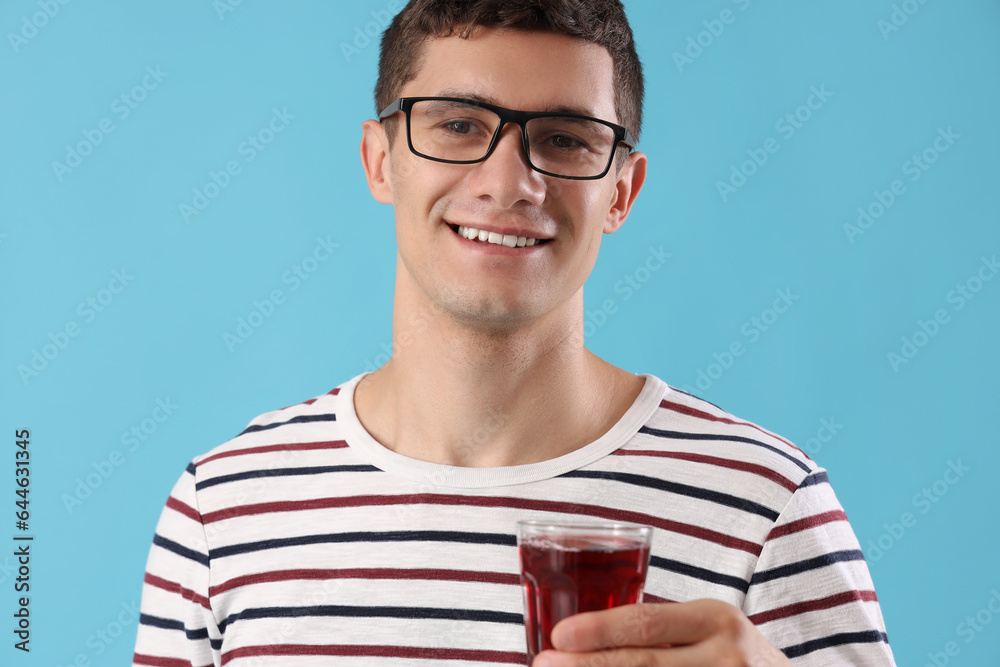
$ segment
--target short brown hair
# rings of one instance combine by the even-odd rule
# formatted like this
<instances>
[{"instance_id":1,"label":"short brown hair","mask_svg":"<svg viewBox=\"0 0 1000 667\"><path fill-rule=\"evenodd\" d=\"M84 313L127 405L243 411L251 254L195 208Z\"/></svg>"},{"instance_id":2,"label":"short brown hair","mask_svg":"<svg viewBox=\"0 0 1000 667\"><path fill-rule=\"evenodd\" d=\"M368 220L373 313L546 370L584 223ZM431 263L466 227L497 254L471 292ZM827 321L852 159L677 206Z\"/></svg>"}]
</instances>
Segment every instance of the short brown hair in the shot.
<instances>
[{"instance_id":1,"label":"short brown hair","mask_svg":"<svg viewBox=\"0 0 1000 667\"><path fill-rule=\"evenodd\" d=\"M477 27L552 32L573 36L605 47L613 58L615 87L614 96L618 122L627 128L638 141L641 129L644 86L642 67L635 49L633 34L620 0L412 0L397 14L382 36L377 85L375 89L376 113L391 103L405 84L416 76L422 60L422 45L429 38L446 37L454 34L466 40ZM394 140L395 123L387 126L389 139Z\"/></svg>"}]
</instances>

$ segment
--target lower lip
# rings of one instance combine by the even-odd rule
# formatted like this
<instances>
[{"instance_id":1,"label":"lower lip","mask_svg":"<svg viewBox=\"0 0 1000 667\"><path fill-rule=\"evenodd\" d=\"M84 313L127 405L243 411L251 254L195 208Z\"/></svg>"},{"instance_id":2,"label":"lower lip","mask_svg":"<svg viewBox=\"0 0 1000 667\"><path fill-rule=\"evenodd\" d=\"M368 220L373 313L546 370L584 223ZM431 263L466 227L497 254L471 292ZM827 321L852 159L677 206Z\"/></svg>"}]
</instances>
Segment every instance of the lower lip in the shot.
<instances>
[{"instance_id":1,"label":"lower lip","mask_svg":"<svg viewBox=\"0 0 1000 667\"><path fill-rule=\"evenodd\" d=\"M460 242L466 247L470 249L487 255L516 256L529 256L546 248L552 241L538 245L519 247L511 247L490 243L471 240L461 236L449 226L449 232Z\"/></svg>"}]
</instances>

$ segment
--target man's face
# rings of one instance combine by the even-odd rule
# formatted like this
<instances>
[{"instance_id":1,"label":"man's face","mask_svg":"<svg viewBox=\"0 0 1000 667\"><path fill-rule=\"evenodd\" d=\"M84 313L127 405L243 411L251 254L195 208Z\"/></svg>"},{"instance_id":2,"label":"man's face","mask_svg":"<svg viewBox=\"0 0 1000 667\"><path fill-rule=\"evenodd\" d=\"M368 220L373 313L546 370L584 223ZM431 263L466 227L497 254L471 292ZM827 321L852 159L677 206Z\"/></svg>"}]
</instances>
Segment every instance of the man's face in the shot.
<instances>
[{"instance_id":1,"label":"man's face","mask_svg":"<svg viewBox=\"0 0 1000 667\"><path fill-rule=\"evenodd\" d=\"M511 123L504 127L494 151L485 162L469 165L438 163L413 155L407 146L404 114L395 115L398 133L385 163L385 183L374 185L368 162L369 183L377 199L394 204L401 278L413 289L406 292L466 324L487 331L504 332L535 319L569 313L574 299L582 300L581 289L596 260L602 234L617 230L642 182L645 161L641 154L633 154L620 174L614 167L600 180L576 181L550 177L530 169L523 151L519 126ZM559 34L479 29L470 40L451 36L426 42L418 75L404 86L400 97L441 96L479 99L516 110L537 111L557 108L616 122L612 57L603 47ZM542 239L541 245L511 248L464 238L455 231L459 226ZM370 120L365 133L383 131ZM389 145L381 134L382 149Z\"/></svg>"}]
</instances>

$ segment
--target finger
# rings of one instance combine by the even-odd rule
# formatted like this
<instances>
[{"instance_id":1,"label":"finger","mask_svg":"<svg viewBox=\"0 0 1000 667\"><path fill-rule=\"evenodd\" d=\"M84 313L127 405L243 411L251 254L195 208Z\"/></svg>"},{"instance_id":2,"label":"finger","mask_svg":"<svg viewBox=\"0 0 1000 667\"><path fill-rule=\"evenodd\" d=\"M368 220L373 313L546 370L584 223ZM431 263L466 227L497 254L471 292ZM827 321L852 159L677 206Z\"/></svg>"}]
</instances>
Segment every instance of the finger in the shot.
<instances>
[{"instance_id":1,"label":"finger","mask_svg":"<svg viewBox=\"0 0 1000 667\"><path fill-rule=\"evenodd\" d=\"M633 647L693 644L703 640L720 631L735 635L741 630L742 612L732 605L716 600L698 600L684 603L634 604L601 611L577 614L561 621L552 631L551 638L554 648L564 651L590 651L627 646Z\"/></svg>"},{"instance_id":2,"label":"finger","mask_svg":"<svg viewBox=\"0 0 1000 667\"><path fill-rule=\"evenodd\" d=\"M701 667L719 664L712 652L702 645L667 648L625 648L586 652L568 652L548 650L539 653L531 667Z\"/></svg>"}]
</instances>

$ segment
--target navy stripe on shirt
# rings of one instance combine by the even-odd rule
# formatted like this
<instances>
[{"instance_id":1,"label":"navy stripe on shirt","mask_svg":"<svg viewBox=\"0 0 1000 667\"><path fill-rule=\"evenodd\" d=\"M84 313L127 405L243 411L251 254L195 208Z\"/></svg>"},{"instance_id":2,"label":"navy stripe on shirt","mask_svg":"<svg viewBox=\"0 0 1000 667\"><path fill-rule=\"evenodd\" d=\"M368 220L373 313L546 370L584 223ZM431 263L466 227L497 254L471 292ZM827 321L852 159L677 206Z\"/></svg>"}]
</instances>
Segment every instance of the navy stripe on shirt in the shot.
<instances>
[{"instance_id":1,"label":"navy stripe on shirt","mask_svg":"<svg viewBox=\"0 0 1000 667\"><path fill-rule=\"evenodd\" d=\"M862 632L840 633L809 641L781 649L789 659L798 657L822 649L852 643L870 643L883 642L888 644L888 638L886 634L878 631L871 630Z\"/></svg>"},{"instance_id":2,"label":"navy stripe on shirt","mask_svg":"<svg viewBox=\"0 0 1000 667\"><path fill-rule=\"evenodd\" d=\"M183 546L158 534L154 534L153 544L176 554L194 561L206 566L209 566L209 557L196 551Z\"/></svg>"},{"instance_id":3,"label":"navy stripe on shirt","mask_svg":"<svg viewBox=\"0 0 1000 667\"><path fill-rule=\"evenodd\" d=\"M331 421L336 421L336 415L331 413L330 414L308 415L300 415L286 421L269 424L259 425L250 425L240 433L240 435L267 430L290 424Z\"/></svg>"},{"instance_id":4,"label":"navy stripe on shirt","mask_svg":"<svg viewBox=\"0 0 1000 667\"><path fill-rule=\"evenodd\" d=\"M674 560L652 555L650 562L650 566L709 582L733 588L745 594L749 588L749 583L743 579Z\"/></svg>"},{"instance_id":5,"label":"navy stripe on shirt","mask_svg":"<svg viewBox=\"0 0 1000 667\"><path fill-rule=\"evenodd\" d=\"M561 475L561 477L574 477L600 479L607 479L696 498L712 502L762 516L776 522L779 516L778 512L758 503L732 495L689 485L631 473L621 473L610 471L576 470Z\"/></svg>"},{"instance_id":6,"label":"navy stripe on shirt","mask_svg":"<svg viewBox=\"0 0 1000 667\"><path fill-rule=\"evenodd\" d=\"M756 572L752 577L750 585L754 585L773 580L828 566L838 562L842 562L858 560L865 561L861 550L844 550L821 555L817 557L796 562L764 571Z\"/></svg>"},{"instance_id":7,"label":"navy stripe on shirt","mask_svg":"<svg viewBox=\"0 0 1000 667\"><path fill-rule=\"evenodd\" d=\"M163 629L180 631L184 632L187 639L197 641L209 639L208 628L187 629L182 621L171 619L167 619L147 614L141 614L138 622L142 625ZM213 648L221 649L222 639L210 640Z\"/></svg>"},{"instance_id":8,"label":"navy stripe on shirt","mask_svg":"<svg viewBox=\"0 0 1000 667\"><path fill-rule=\"evenodd\" d=\"M228 627L236 621L267 618L330 617L383 618L450 620L513 624L523 624L523 614L485 610L445 608L384 606L322 605L324 606L248 608L219 621L219 630L224 633Z\"/></svg>"},{"instance_id":9,"label":"navy stripe on shirt","mask_svg":"<svg viewBox=\"0 0 1000 667\"><path fill-rule=\"evenodd\" d=\"M210 558L214 559L263 550L312 544L355 542L409 542L413 541L454 542L472 544L489 544L516 547L516 536L507 534L476 533L453 531L387 531L383 532L356 532L310 535L267 540L237 544L210 550Z\"/></svg>"},{"instance_id":10,"label":"navy stripe on shirt","mask_svg":"<svg viewBox=\"0 0 1000 667\"><path fill-rule=\"evenodd\" d=\"M377 472L381 470L375 466L364 464L358 465L320 466L255 470L214 477L203 480L196 484L196 490L201 490L208 487L226 483L248 479L271 477L320 474L334 472Z\"/></svg>"},{"instance_id":11,"label":"navy stripe on shirt","mask_svg":"<svg viewBox=\"0 0 1000 667\"><path fill-rule=\"evenodd\" d=\"M802 487L824 484L828 484L829 480L827 472L823 471L817 471L804 479L800 485Z\"/></svg>"},{"instance_id":12,"label":"navy stripe on shirt","mask_svg":"<svg viewBox=\"0 0 1000 667\"><path fill-rule=\"evenodd\" d=\"M638 432L659 437L675 439L706 440L721 440L747 443L767 449L787 459L807 473L812 470L809 466L793 456L775 447L753 439L740 436L717 434L690 433L664 430L643 426Z\"/></svg>"}]
</instances>

